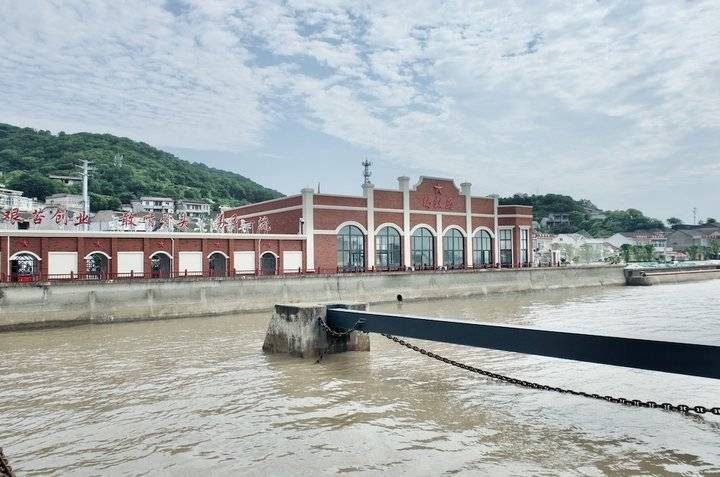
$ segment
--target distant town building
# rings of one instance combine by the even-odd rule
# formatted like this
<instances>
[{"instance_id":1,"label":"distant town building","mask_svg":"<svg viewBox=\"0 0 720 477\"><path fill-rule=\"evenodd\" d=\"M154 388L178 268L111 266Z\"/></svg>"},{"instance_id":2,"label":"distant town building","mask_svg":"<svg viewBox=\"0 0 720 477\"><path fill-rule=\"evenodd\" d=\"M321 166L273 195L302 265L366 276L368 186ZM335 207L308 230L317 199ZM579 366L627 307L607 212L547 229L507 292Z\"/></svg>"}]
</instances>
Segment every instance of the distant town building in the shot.
<instances>
[{"instance_id":1,"label":"distant town building","mask_svg":"<svg viewBox=\"0 0 720 477\"><path fill-rule=\"evenodd\" d=\"M667 238L667 245L676 250L687 251L689 247L694 246L706 247L710 245L710 241L715 240L720 240L720 224L710 224L698 226L683 226L683 228L671 231Z\"/></svg>"},{"instance_id":2,"label":"distant town building","mask_svg":"<svg viewBox=\"0 0 720 477\"><path fill-rule=\"evenodd\" d=\"M560 250L553 249L552 243L556 236L556 235L548 233L536 232L533 235L533 240L534 248L533 252L534 264L536 266L554 266L561 262Z\"/></svg>"},{"instance_id":3,"label":"distant town building","mask_svg":"<svg viewBox=\"0 0 720 477\"><path fill-rule=\"evenodd\" d=\"M60 182L65 185L71 186L82 183L82 177L74 176L59 175L55 175L51 174L49 178Z\"/></svg>"},{"instance_id":4,"label":"distant town building","mask_svg":"<svg viewBox=\"0 0 720 477\"><path fill-rule=\"evenodd\" d=\"M35 199L24 197L22 191L0 188L0 208L4 210L16 208L21 212L31 212L35 206Z\"/></svg>"},{"instance_id":5,"label":"distant town building","mask_svg":"<svg viewBox=\"0 0 720 477\"><path fill-rule=\"evenodd\" d=\"M175 208L175 202L173 198L163 197L143 196L137 201L133 201L131 204L133 212L139 213L143 212L166 213L174 214Z\"/></svg>"},{"instance_id":6,"label":"distant town building","mask_svg":"<svg viewBox=\"0 0 720 477\"><path fill-rule=\"evenodd\" d=\"M568 213L552 213L545 217L540 220L540 225L545 228L555 228L571 224L570 223L570 217Z\"/></svg>"},{"instance_id":7,"label":"distant town building","mask_svg":"<svg viewBox=\"0 0 720 477\"><path fill-rule=\"evenodd\" d=\"M83 211L83 199L82 195L61 193L59 194L54 194L46 197L45 204L46 207L50 207L64 209L70 211Z\"/></svg>"},{"instance_id":8,"label":"distant town building","mask_svg":"<svg viewBox=\"0 0 720 477\"><path fill-rule=\"evenodd\" d=\"M635 245L635 241L633 238L621 233L616 233L611 236L605 239L606 242L618 248L622 247L624 245Z\"/></svg>"},{"instance_id":9,"label":"distant town building","mask_svg":"<svg viewBox=\"0 0 720 477\"><path fill-rule=\"evenodd\" d=\"M180 200L176 202L175 210L179 214L183 214L190 218L197 218L206 216L211 213L211 204L207 202L203 201Z\"/></svg>"},{"instance_id":10,"label":"distant town building","mask_svg":"<svg viewBox=\"0 0 720 477\"><path fill-rule=\"evenodd\" d=\"M639 231L631 232L630 235L636 245L651 245L657 249L664 249L668 246L667 243L668 232L661 230L651 231L653 230L641 230Z\"/></svg>"}]
</instances>

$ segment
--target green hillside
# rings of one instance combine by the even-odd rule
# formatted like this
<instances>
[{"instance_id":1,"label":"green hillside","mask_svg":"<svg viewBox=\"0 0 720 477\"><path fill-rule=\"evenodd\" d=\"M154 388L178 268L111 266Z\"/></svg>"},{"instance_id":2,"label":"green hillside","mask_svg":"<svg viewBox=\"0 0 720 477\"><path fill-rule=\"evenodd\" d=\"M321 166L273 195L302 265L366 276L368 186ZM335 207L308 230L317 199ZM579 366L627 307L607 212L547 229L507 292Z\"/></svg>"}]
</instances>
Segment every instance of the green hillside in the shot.
<instances>
[{"instance_id":1,"label":"green hillside","mask_svg":"<svg viewBox=\"0 0 720 477\"><path fill-rule=\"evenodd\" d=\"M177 199L212 199L216 209L221 205L241 205L281 197L281 193L266 188L238 174L209 167L200 163L192 163L143 143L107 134L78 133L53 135L50 131L22 128L0 123L0 171L3 175L0 181L8 188L23 191L26 196L43 199L48 195L61 192L80 193L79 186L68 187L48 178L49 174L78 176L78 170L75 166L82 160L92 161L96 170L90 176L91 210L114 209L142 195L168 196Z\"/></svg>"},{"instance_id":2,"label":"green hillside","mask_svg":"<svg viewBox=\"0 0 720 477\"><path fill-rule=\"evenodd\" d=\"M539 222L550 214L568 214L570 223L557 227L551 228L545 231L556 233L566 233L585 232L595 237L605 237L620 232L627 232L641 230L649 230L664 229L666 225L661 221L644 215L641 211L634 209L607 211L603 211L586 199L576 200L569 196L556 194L532 195L518 193L510 197L499 199L500 204L506 205L510 204L529 205L533 207L534 220Z\"/></svg>"}]
</instances>

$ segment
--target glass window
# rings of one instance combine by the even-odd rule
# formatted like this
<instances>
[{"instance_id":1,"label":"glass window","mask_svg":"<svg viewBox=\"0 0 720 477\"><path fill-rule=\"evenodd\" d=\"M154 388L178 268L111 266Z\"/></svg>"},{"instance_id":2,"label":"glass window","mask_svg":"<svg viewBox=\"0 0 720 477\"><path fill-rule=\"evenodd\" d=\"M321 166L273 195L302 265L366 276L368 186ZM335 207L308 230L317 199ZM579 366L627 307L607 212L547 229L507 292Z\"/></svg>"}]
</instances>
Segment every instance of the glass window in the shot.
<instances>
[{"instance_id":1,"label":"glass window","mask_svg":"<svg viewBox=\"0 0 720 477\"><path fill-rule=\"evenodd\" d=\"M464 268L465 264L464 255L464 237L460 231L456 229L449 229L443 238L443 261L445 266L450 269L455 269Z\"/></svg>"},{"instance_id":2,"label":"glass window","mask_svg":"<svg viewBox=\"0 0 720 477\"><path fill-rule=\"evenodd\" d=\"M482 267L491 266L493 263L492 239L489 233L484 230L480 230L473 238L473 267Z\"/></svg>"},{"instance_id":3,"label":"glass window","mask_svg":"<svg viewBox=\"0 0 720 477\"><path fill-rule=\"evenodd\" d=\"M528 266L529 262L528 257L528 253L529 231L526 229L521 229L520 231L521 235L520 260L522 266Z\"/></svg>"},{"instance_id":4,"label":"glass window","mask_svg":"<svg viewBox=\"0 0 720 477\"><path fill-rule=\"evenodd\" d=\"M375 263L377 268L383 270L398 270L401 266L401 240L400 233L395 229L391 227L385 227L380 230L376 236L376 258Z\"/></svg>"},{"instance_id":5,"label":"glass window","mask_svg":"<svg viewBox=\"0 0 720 477\"><path fill-rule=\"evenodd\" d=\"M499 245L500 263L502 267L512 267L512 229L500 229L498 233L499 235Z\"/></svg>"},{"instance_id":6,"label":"glass window","mask_svg":"<svg viewBox=\"0 0 720 477\"><path fill-rule=\"evenodd\" d=\"M347 225L341 229L337 236L337 265L339 270L344 271L364 271L364 236L362 232L358 227L351 225Z\"/></svg>"},{"instance_id":7,"label":"glass window","mask_svg":"<svg viewBox=\"0 0 720 477\"><path fill-rule=\"evenodd\" d=\"M434 257L434 237L430 230L424 227L420 227L411 235L411 246L412 266L416 269L421 269L434 268L435 264Z\"/></svg>"}]
</instances>

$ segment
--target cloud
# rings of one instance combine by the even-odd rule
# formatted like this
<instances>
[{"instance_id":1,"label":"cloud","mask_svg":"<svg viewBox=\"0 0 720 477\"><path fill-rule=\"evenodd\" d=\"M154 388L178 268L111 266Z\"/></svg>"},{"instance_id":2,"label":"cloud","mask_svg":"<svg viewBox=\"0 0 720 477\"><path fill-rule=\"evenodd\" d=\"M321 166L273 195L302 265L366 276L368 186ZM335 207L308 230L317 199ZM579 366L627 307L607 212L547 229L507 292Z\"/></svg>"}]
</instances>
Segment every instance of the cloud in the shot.
<instances>
[{"instance_id":1,"label":"cloud","mask_svg":"<svg viewBox=\"0 0 720 477\"><path fill-rule=\"evenodd\" d=\"M720 7L711 0L688 2L565 2L527 3L446 1L338 2L302 0L248 2L195 0L103 2L0 2L0 117L6 121L62 129L108 130L162 145L200 149L238 151L265 148L269 132L289 121L326 133L398 164L502 184L506 192L535 188L583 191L605 184L607 196L624 191L676 167L689 141L714 141L720 133ZM712 148L694 147L697 169L720 178Z\"/></svg>"}]
</instances>

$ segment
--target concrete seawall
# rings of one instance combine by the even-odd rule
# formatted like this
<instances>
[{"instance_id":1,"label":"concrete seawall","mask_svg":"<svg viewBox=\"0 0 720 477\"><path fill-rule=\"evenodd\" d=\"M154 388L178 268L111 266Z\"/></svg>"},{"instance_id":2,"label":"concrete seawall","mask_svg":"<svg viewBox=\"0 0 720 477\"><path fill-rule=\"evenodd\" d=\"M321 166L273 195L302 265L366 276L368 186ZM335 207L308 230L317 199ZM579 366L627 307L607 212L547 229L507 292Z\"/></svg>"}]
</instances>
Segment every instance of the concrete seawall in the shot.
<instances>
[{"instance_id":1,"label":"concrete seawall","mask_svg":"<svg viewBox=\"0 0 720 477\"><path fill-rule=\"evenodd\" d=\"M206 316L243 312L271 310L274 304L313 301L346 301L376 303L396 300L398 294L405 300L456 297L506 292L597 286L614 286L626 284L622 267L579 267L575 268L546 268L511 270L370 274L233 279L165 281L161 280L40 284L36 286L8 286L0 288L0 331L37 327L138 320Z\"/></svg>"}]
</instances>

